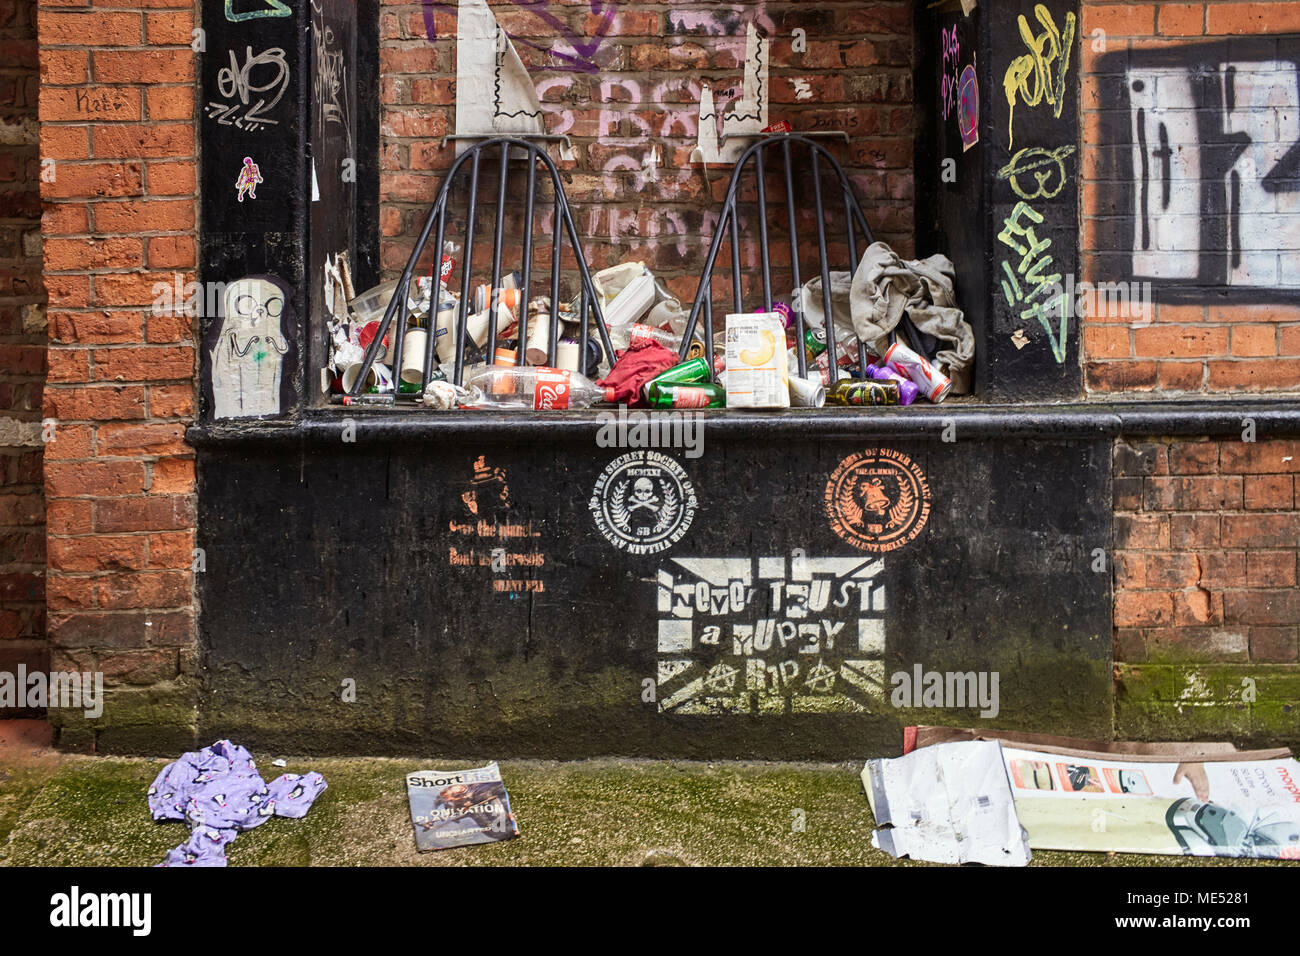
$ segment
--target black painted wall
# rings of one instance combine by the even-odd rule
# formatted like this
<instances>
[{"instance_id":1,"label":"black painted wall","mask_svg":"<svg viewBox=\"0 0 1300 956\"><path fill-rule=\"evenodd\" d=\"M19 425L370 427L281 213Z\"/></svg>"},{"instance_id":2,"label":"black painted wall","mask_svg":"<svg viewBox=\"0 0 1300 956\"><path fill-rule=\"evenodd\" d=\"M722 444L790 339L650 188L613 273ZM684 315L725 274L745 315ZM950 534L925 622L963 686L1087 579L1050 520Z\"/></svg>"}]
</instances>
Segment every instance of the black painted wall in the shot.
<instances>
[{"instance_id":1,"label":"black painted wall","mask_svg":"<svg viewBox=\"0 0 1300 956\"><path fill-rule=\"evenodd\" d=\"M995 17L979 6L968 18L955 0L938 7L916 5L917 141L916 145L917 253L943 252L955 262L960 301L977 336L976 391L987 400L1017 402L1077 400L1081 396L1080 323L1072 308L1062 309L1058 297L1070 289L1069 277L1078 275L1078 220L1077 201L1079 45L1078 3L1020 0L998 5ZM958 127L964 117L962 72L972 66L978 91L978 142L967 146ZM1017 20L1023 17L1034 44L1023 41ZM1008 99L1007 80L1013 89L1014 108Z\"/></svg>"},{"instance_id":2,"label":"black painted wall","mask_svg":"<svg viewBox=\"0 0 1300 956\"><path fill-rule=\"evenodd\" d=\"M205 290L201 334L201 419L212 419L212 353L223 323L221 286L249 276L270 276L288 289L281 326L288 352L284 355L279 414L267 418L293 418L320 395L319 372L325 361L323 271L326 256L348 251L358 292L374 282L378 272L378 0L315 0L296 5L268 5L246 11L228 4L204 4L203 19L205 49L200 58L201 135L203 144L200 167L201 221L199 278ZM246 156L255 163L263 181L240 201L236 184Z\"/></svg>"},{"instance_id":3,"label":"black painted wall","mask_svg":"<svg viewBox=\"0 0 1300 956\"><path fill-rule=\"evenodd\" d=\"M339 436L247 443L232 436L201 443L199 543L207 553L207 571L199 576L204 686L200 737L234 735L251 746L300 752L431 753L566 757L616 753L666 757L854 758L897 750L906 723L975 723L1105 737L1110 729L1110 574L1094 572L1095 550L1110 548L1109 439L974 440L957 443L886 435L877 440L785 439L778 456L797 468L775 468L763 426L742 437L708 436L703 457L692 460L679 450L649 471L661 515L669 472L681 469L679 517L695 502L687 527L659 553L638 555L612 543L608 505L621 480L600 477L628 449L598 447L595 426L580 438L511 440L484 415L476 432L432 431L401 443L375 437L374 419L361 415L351 443ZM845 459L872 448L911 463L928 485L928 514L918 528L903 515L895 524L914 536L885 553L870 553L836 532L825 505L828 482ZM998 672L1001 709L995 720L970 709L901 709L893 706L891 676L926 671ZM734 626L756 627L762 619L785 622L766 653L736 654ZM814 589L800 600L820 606L804 615L788 610L792 586ZM744 690L754 658L762 659L762 692ZM899 486L883 483L892 516ZM775 611L772 584L780 581L785 602ZM870 607L862 608L862 579L869 579ZM624 508L637 485L622 483ZM728 586L749 576L741 596ZM798 638L781 651L780 633Z\"/></svg>"}]
</instances>

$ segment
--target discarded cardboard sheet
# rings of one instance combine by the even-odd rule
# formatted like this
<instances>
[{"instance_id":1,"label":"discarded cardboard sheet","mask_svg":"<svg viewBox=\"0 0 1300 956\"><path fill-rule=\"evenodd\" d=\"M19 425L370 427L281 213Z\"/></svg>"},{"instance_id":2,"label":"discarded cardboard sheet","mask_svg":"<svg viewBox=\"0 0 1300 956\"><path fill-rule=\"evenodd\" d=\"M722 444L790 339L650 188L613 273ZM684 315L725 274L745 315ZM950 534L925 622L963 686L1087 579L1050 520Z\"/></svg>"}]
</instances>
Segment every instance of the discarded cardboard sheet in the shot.
<instances>
[{"instance_id":1,"label":"discarded cardboard sheet","mask_svg":"<svg viewBox=\"0 0 1300 956\"><path fill-rule=\"evenodd\" d=\"M988 865L1025 866L1032 856L1016 814L1014 800L997 741L942 744L918 750L899 758L868 760L861 775L878 828L872 835L872 844L894 856L943 863L982 863Z\"/></svg>"},{"instance_id":2,"label":"discarded cardboard sheet","mask_svg":"<svg viewBox=\"0 0 1300 956\"><path fill-rule=\"evenodd\" d=\"M991 731L956 731L940 728L917 728L911 756L939 749L999 742L1017 813L1032 848L1250 858L1300 859L1300 764L1285 750L1238 752L1229 744L1178 743L1174 744L1110 743Z\"/></svg>"}]
</instances>

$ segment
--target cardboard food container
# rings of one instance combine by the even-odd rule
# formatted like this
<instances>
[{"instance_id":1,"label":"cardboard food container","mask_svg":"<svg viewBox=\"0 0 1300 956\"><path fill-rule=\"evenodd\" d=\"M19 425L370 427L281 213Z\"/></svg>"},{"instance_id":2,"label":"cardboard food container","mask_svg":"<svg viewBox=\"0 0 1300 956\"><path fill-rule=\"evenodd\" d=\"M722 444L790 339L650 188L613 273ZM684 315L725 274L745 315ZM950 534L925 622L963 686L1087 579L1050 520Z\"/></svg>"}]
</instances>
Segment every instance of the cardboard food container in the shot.
<instances>
[{"instance_id":1,"label":"cardboard food container","mask_svg":"<svg viewBox=\"0 0 1300 956\"><path fill-rule=\"evenodd\" d=\"M783 319L777 312L764 313L727 314L725 331L728 408L790 408L789 373Z\"/></svg>"}]
</instances>

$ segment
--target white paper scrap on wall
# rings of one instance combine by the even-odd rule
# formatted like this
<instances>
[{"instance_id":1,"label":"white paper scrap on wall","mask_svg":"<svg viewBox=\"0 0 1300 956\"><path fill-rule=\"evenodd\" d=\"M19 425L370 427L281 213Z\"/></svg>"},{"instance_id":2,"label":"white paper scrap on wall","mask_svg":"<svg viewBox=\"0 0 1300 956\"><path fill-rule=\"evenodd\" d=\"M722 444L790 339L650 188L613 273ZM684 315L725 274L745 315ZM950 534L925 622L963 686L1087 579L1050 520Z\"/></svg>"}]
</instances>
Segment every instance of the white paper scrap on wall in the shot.
<instances>
[{"instance_id":1,"label":"white paper scrap on wall","mask_svg":"<svg viewBox=\"0 0 1300 956\"><path fill-rule=\"evenodd\" d=\"M768 124L769 42L766 36L760 34L752 21L748 25L744 77L741 96L722 117L722 133L729 138L720 144L717 129L716 107L712 90L706 85L702 87L697 148L691 153L691 161L697 163L735 163L755 139L744 134L759 134Z\"/></svg>"},{"instance_id":2,"label":"white paper scrap on wall","mask_svg":"<svg viewBox=\"0 0 1300 956\"><path fill-rule=\"evenodd\" d=\"M460 0L458 10L456 135L543 133L545 128L536 89L517 52L484 0ZM464 140L457 143L458 152L468 147Z\"/></svg>"}]
</instances>

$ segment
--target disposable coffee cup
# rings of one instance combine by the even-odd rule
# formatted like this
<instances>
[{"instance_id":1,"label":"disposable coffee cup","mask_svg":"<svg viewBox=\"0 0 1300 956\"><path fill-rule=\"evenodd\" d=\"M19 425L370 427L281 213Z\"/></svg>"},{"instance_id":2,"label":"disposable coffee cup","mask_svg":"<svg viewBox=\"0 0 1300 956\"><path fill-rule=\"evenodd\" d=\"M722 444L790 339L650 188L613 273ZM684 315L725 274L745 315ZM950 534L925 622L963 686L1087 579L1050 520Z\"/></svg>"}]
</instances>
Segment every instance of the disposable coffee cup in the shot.
<instances>
[{"instance_id":1,"label":"disposable coffee cup","mask_svg":"<svg viewBox=\"0 0 1300 956\"><path fill-rule=\"evenodd\" d=\"M578 372L581 352L579 344L575 342L560 341L557 345L555 368Z\"/></svg>"},{"instance_id":2,"label":"disposable coffee cup","mask_svg":"<svg viewBox=\"0 0 1300 956\"><path fill-rule=\"evenodd\" d=\"M789 390L792 407L819 408L824 406L826 401L826 393L820 374L815 373L807 378L801 378L795 374L791 374L789 378Z\"/></svg>"},{"instance_id":3,"label":"disposable coffee cup","mask_svg":"<svg viewBox=\"0 0 1300 956\"><path fill-rule=\"evenodd\" d=\"M436 329L436 347L439 361L443 362L454 361L456 353L457 329L459 318L458 302L457 307L445 308L439 311ZM469 316L467 320L467 336L475 347L482 347L486 341L489 313L485 310ZM504 329L512 320L508 310L500 305L498 313L498 329Z\"/></svg>"},{"instance_id":4,"label":"disposable coffee cup","mask_svg":"<svg viewBox=\"0 0 1300 956\"><path fill-rule=\"evenodd\" d=\"M370 367L362 392L363 394L373 388L380 394L386 394L394 391L394 380L391 370L386 366L377 362ZM350 393L358 378L364 365L364 360L347 366L342 375L342 386L345 394Z\"/></svg>"},{"instance_id":5,"label":"disposable coffee cup","mask_svg":"<svg viewBox=\"0 0 1300 956\"><path fill-rule=\"evenodd\" d=\"M550 313L535 313L528 321L526 344L526 360L529 365L543 365L547 364L550 336L552 322Z\"/></svg>"},{"instance_id":6,"label":"disposable coffee cup","mask_svg":"<svg viewBox=\"0 0 1300 956\"><path fill-rule=\"evenodd\" d=\"M403 349L401 379L404 383L415 385L421 384L423 380L423 369L428 339L428 334L426 330L421 328L414 328L406 331Z\"/></svg>"}]
</instances>

